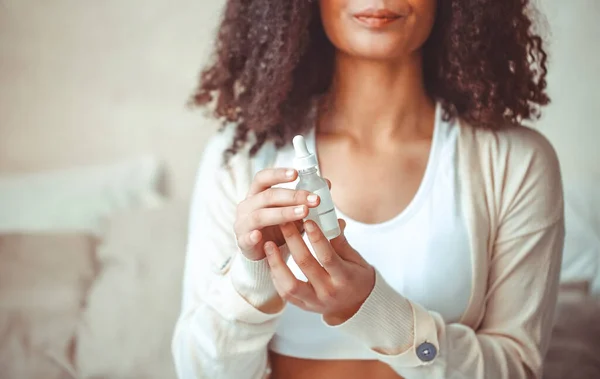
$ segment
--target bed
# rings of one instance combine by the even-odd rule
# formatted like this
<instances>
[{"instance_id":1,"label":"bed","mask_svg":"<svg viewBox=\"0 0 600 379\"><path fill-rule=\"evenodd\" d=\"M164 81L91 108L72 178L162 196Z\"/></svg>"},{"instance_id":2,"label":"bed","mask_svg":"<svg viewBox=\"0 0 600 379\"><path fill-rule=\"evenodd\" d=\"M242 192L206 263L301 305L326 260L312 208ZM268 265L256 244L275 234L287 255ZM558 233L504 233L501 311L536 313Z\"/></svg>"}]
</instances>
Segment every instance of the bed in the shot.
<instances>
[{"instance_id":1,"label":"bed","mask_svg":"<svg viewBox=\"0 0 600 379\"><path fill-rule=\"evenodd\" d=\"M13 216L0 215L0 370L2 378L93 379L166 379L175 378L170 352L171 335L179 311L180 285L187 234L188 202L164 197L160 191L163 174L160 162L145 158L114 165L4 177L0 177L0 198L8 199L10 191ZM572 180L565 185L567 196L567 237L561 289L552 341L546 360L545 379L600 379L600 312L598 263L600 259L598 236L600 208L595 189L600 181L590 180ZM80 182L77 194L59 192L71 187ZM88 177L91 169L95 178L92 186ZM9 207L0 200L0 209ZM14 200L21 200L20 211ZM51 199L40 203L39 198Z\"/></svg>"}]
</instances>

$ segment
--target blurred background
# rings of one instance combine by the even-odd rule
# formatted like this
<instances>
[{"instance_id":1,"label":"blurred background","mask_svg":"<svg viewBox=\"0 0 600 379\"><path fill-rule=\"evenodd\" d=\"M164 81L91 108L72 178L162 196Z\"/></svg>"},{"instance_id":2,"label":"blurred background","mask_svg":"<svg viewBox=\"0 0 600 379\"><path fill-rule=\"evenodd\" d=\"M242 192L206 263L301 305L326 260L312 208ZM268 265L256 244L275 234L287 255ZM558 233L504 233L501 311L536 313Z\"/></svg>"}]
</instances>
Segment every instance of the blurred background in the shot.
<instances>
[{"instance_id":1,"label":"blurred background","mask_svg":"<svg viewBox=\"0 0 600 379\"><path fill-rule=\"evenodd\" d=\"M215 123L184 107L202 65L207 60L224 0L102 0L0 0L0 378L174 378L169 343L179 308L180 279L185 248L187 209L196 170L206 140L216 129ZM570 296L558 318L556 337L549 356L565 360L582 355L565 349L563 338L571 338L576 346L587 343L593 333L577 331L573 326L590 320L593 296L600 293L600 138L598 114L600 107L600 2L596 0L537 0L537 5L548 21L542 25L550 53L549 91L553 101L535 127L547 136L557 149L565 178L568 232L562 281ZM551 370L563 379L573 377L574 367L562 362ZM589 363L600 367L598 345ZM596 321L595 336L600 340Z\"/></svg>"}]
</instances>

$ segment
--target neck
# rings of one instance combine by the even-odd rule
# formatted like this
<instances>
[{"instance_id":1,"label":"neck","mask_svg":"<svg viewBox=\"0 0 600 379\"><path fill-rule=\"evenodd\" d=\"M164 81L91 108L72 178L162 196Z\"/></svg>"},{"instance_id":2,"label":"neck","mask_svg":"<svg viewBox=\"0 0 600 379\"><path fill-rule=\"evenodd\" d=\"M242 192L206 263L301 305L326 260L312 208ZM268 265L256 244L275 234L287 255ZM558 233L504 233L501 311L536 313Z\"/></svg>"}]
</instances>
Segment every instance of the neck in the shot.
<instances>
[{"instance_id":1,"label":"neck","mask_svg":"<svg viewBox=\"0 0 600 379\"><path fill-rule=\"evenodd\" d=\"M427 96L424 86L420 53L401 61L379 61L362 59L339 53L336 58L333 84L330 93L330 101L320 121L320 131L327 133L344 133L363 141L396 138L409 139L424 135L430 135L435 107L432 100Z\"/></svg>"}]
</instances>

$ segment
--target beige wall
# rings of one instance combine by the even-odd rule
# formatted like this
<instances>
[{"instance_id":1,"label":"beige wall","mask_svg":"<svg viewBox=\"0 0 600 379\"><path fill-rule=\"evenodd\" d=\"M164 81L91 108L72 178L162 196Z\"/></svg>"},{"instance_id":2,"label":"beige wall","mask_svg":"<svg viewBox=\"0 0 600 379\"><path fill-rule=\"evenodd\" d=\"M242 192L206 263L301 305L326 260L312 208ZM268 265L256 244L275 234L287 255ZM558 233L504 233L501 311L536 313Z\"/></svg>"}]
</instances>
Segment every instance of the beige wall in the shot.
<instances>
[{"instance_id":1,"label":"beige wall","mask_svg":"<svg viewBox=\"0 0 600 379\"><path fill-rule=\"evenodd\" d=\"M0 0L0 171L30 170L110 161L149 152L166 159L173 185L171 190L179 197L187 196L206 135L215 129L202 126L201 112L188 112L185 103L196 79L198 70L208 50L217 18L220 0L180 0L175 2L164 0Z\"/></svg>"},{"instance_id":2,"label":"beige wall","mask_svg":"<svg viewBox=\"0 0 600 379\"><path fill-rule=\"evenodd\" d=\"M551 30L549 88L553 103L546 111L539 127L551 140L558 151L566 176L593 174L600 178L600 119L598 115L600 108L600 25L600 0L539 0L550 23Z\"/></svg>"},{"instance_id":3,"label":"beige wall","mask_svg":"<svg viewBox=\"0 0 600 379\"><path fill-rule=\"evenodd\" d=\"M174 193L179 197L187 197L204 139L214 129L202 126L201 114L188 112L183 105L195 81L197 72L210 44L221 0L180 0L176 2L163 0L0 0L0 171L32 170L108 161L151 151L166 160L171 173ZM600 39L600 3L596 0L543 0L552 27L553 53L550 83L554 102L540 126L555 144L567 173L590 172L600 175L600 142L596 112L600 107L600 52L598 46Z\"/></svg>"}]
</instances>

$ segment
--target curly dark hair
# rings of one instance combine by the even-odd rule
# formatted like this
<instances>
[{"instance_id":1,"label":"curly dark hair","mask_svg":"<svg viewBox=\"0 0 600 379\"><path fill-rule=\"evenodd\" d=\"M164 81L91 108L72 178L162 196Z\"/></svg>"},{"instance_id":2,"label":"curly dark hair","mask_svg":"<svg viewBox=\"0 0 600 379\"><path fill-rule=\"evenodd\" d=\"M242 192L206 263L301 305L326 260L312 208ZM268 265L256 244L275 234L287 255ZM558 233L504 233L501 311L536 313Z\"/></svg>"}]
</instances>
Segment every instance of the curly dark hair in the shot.
<instances>
[{"instance_id":1,"label":"curly dark hair","mask_svg":"<svg viewBox=\"0 0 600 379\"><path fill-rule=\"evenodd\" d=\"M250 154L254 155L267 140L272 140L277 147L282 147L296 134L304 132L310 125L305 121L315 98L329 92L333 74L334 48L325 33L320 18L318 1L300 0L228 0L217 37L214 62L204 69L191 103L196 106L213 106L214 116L224 123L236 123L235 137L225 156L226 161L249 142L249 135L254 134ZM539 118L541 106L550 103L546 91L547 55L542 46L542 38L534 31L530 0L438 0L436 20L431 34L423 47L423 71L427 94L442 104L446 118L458 117L475 126L495 128Z\"/></svg>"}]
</instances>

